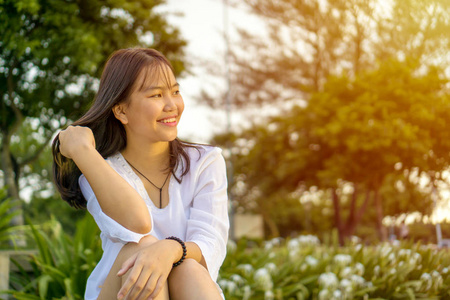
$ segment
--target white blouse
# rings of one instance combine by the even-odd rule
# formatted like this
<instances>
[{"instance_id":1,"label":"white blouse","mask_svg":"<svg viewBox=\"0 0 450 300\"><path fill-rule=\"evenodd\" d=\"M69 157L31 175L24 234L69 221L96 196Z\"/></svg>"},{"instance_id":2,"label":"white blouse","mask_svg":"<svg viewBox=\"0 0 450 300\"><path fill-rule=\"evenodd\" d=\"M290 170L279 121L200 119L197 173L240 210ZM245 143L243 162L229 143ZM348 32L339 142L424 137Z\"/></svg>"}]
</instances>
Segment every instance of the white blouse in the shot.
<instances>
[{"instance_id":1,"label":"white blouse","mask_svg":"<svg viewBox=\"0 0 450 300\"><path fill-rule=\"evenodd\" d=\"M175 236L185 241L195 242L199 247L205 259L211 278L216 282L220 266L224 261L228 236L229 223L227 210L228 204L226 171L225 162L219 148L207 146L199 146L199 151L193 148L186 148L190 159L190 168L189 173L182 177L181 184L171 175L169 182L169 202L167 206L161 209L156 207L149 197L142 182L119 152L106 160L133 188L137 190L146 203L152 219L152 230L147 234L139 234L127 229L105 214L102 210L93 191L84 175L80 175L79 182L82 193L87 201L87 208L95 220L101 231L100 235L102 242L103 256L91 274L88 280L85 295L86 300L97 299L103 284L117 256L124 244L131 242L139 242L142 237L150 234L159 239L163 239L169 236ZM177 177L180 178L182 171L181 165L176 171Z\"/></svg>"}]
</instances>

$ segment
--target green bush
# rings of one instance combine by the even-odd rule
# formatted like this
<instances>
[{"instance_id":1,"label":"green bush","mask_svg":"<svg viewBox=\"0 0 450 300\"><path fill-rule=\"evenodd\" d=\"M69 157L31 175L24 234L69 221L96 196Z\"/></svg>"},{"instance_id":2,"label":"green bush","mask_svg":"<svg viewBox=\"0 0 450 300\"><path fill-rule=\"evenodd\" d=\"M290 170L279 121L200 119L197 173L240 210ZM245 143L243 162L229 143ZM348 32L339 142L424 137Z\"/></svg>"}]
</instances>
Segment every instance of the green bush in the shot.
<instances>
[{"instance_id":1,"label":"green bush","mask_svg":"<svg viewBox=\"0 0 450 300\"><path fill-rule=\"evenodd\" d=\"M53 219L49 222L39 228L30 224L30 232L35 242L38 254L30 259L33 272L27 272L18 265L19 272L11 274L12 290L7 292L14 295L15 299L23 300L40 299L65 299L70 300L83 299L87 278L92 271L99 260L102 254L98 228L91 216L87 213L85 217L76 223L76 231L73 237L64 232L59 222Z\"/></svg>"},{"instance_id":2,"label":"green bush","mask_svg":"<svg viewBox=\"0 0 450 300\"><path fill-rule=\"evenodd\" d=\"M304 235L288 240L278 238L264 242L258 242L242 240L237 243L229 242L227 257L220 271L218 282L222 288L227 300L244 299L266 300L287 299L337 300L354 299L433 299L450 300L450 251L410 242L365 246L357 237L344 247L338 246L336 235L328 235L322 244L316 236ZM99 260L102 252L98 229L90 215L86 215L81 221L77 222L74 238L63 231L59 222L53 220L45 226L38 228L31 226L31 232L40 253L30 260L33 270L30 274L22 270L12 275L14 291L8 291L17 299L25 300L44 299L83 299L87 278Z\"/></svg>"},{"instance_id":3,"label":"green bush","mask_svg":"<svg viewBox=\"0 0 450 300\"><path fill-rule=\"evenodd\" d=\"M315 236L301 236L284 242L278 239L266 242L260 247L248 248L246 242L241 242L236 245L231 242L228 246L228 254L221 271L218 283L222 288L227 300L240 299L320 299L318 300L371 299L450 299L450 253L446 250L438 250L433 247L410 243L394 244L381 244L377 246L366 246L360 243L356 237L351 244L340 248L335 244L321 244Z\"/></svg>"}]
</instances>

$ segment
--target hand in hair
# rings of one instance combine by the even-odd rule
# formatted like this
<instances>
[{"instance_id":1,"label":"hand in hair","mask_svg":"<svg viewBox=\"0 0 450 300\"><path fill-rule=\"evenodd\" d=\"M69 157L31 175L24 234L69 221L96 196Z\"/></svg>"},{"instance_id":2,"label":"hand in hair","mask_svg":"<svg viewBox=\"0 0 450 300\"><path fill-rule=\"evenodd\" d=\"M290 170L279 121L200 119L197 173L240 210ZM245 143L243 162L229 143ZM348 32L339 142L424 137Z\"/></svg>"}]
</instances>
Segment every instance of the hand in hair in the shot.
<instances>
[{"instance_id":1,"label":"hand in hair","mask_svg":"<svg viewBox=\"0 0 450 300\"><path fill-rule=\"evenodd\" d=\"M64 130L59 133L60 149L59 149L62 155L70 159L73 159L73 155L79 153L84 149L88 149L92 146L95 150L95 141L94 136L91 129L87 127L79 126L70 126Z\"/></svg>"}]
</instances>

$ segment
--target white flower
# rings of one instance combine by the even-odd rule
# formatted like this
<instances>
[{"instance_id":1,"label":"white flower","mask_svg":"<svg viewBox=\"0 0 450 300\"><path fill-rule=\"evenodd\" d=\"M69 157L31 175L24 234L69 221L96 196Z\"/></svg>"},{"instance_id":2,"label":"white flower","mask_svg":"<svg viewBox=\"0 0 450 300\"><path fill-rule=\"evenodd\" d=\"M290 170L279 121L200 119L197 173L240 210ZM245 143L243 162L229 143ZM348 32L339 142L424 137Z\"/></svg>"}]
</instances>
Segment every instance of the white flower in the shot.
<instances>
[{"instance_id":1,"label":"white flower","mask_svg":"<svg viewBox=\"0 0 450 300\"><path fill-rule=\"evenodd\" d=\"M346 267L342 269L339 275L340 275L341 278L348 278L351 274L352 276L353 271L352 273L352 268L348 267Z\"/></svg>"},{"instance_id":2,"label":"white flower","mask_svg":"<svg viewBox=\"0 0 450 300\"><path fill-rule=\"evenodd\" d=\"M273 294L272 290L266 290L264 295L264 299L267 300L273 300L274 298L274 292Z\"/></svg>"},{"instance_id":3,"label":"white flower","mask_svg":"<svg viewBox=\"0 0 450 300\"><path fill-rule=\"evenodd\" d=\"M362 244L357 244L355 247L355 251L358 252L362 249Z\"/></svg>"},{"instance_id":4,"label":"white flower","mask_svg":"<svg viewBox=\"0 0 450 300\"><path fill-rule=\"evenodd\" d=\"M345 266L349 265L352 261L352 257L350 255L342 254L338 254L334 256L334 262L340 266Z\"/></svg>"},{"instance_id":5,"label":"white flower","mask_svg":"<svg viewBox=\"0 0 450 300\"><path fill-rule=\"evenodd\" d=\"M351 236L350 239L351 243L355 245L358 244L360 244L361 240L359 237L355 236Z\"/></svg>"},{"instance_id":6,"label":"white flower","mask_svg":"<svg viewBox=\"0 0 450 300\"><path fill-rule=\"evenodd\" d=\"M281 244L282 238L278 237L277 238L273 238L272 240L267 241L264 243L264 247L266 250L270 250L274 247L276 246L280 246Z\"/></svg>"},{"instance_id":7,"label":"white flower","mask_svg":"<svg viewBox=\"0 0 450 300\"><path fill-rule=\"evenodd\" d=\"M218 283L221 288L225 289L226 285L227 287L227 282L229 282L225 279L222 279L218 281Z\"/></svg>"},{"instance_id":8,"label":"white flower","mask_svg":"<svg viewBox=\"0 0 450 300\"><path fill-rule=\"evenodd\" d=\"M443 283L443 279L440 273L434 270L431 274L431 275L433 279L433 285L435 289L436 290L440 289Z\"/></svg>"},{"instance_id":9,"label":"white flower","mask_svg":"<svg viewBox=\"0 0 450 300\"><path fill-rule=\"evenodd\" d=\"M360 276L364 275L365 271L365 269L364 265L358 262L357 262L354 267L355 273Z\"/></svg>"},{"instance_id":10,"label":"white flower","mask_svg":"<svg viewBox=\"0 0 450 300\"><path fill-rule=\"evenodd\" d=\"M231 254L235 253L236 249L237 249L237 245L236 244L233 240L229 239L227 243L227 253Z\"/></svg>"},{"instance_id":11,"label":"white flower","mask_svg":"<svg viewBox=\"0 0 450 300\"><path fill-rule=\"evenodd\" d=\"M393 250L391 246L389 244L385 244L380 248L380 252L381 256L385 257L386 256Z\"/></svg>"},{"instance_id":12,"label":"white flower","mask_svg":"<svg viewBox=\"0 0 450 300\"><path fill-rule=\"evenodd\" d=\"M412 252L411 249L400 249L399 252L399 256L403 256L410 257Z\"/></svg>"},{"instance_id":13,"label":"white flower","mask_svg":"<svg viewBox=\"0 0 450 300\"><path fill-rule=\"evenodd\" d=\"M328 273L323 273L319 276L318 281L319 285L325 288L333 289L337 287L339 282L337 277L336 274L335 274L331 272L326 272Z\"/></svg>"},{"instance_id":14,"label":"white flower","mask_svg":"<svg viewBox=\"0 0 450 300\"><path fill-rule=\"evenodd\" d=\"M283 239L284 238L278 237L276 237L271 240L269 241L273 244L272 245L276 246L280 246Z\"/></svg>"},{"instance_id":15,"label":"white flower","mask_svg":"<svg viewBox=\"0 0 450 300\"><path fill-rule=\"evenodd\" d=\"M422 256L418 253L417 252L413 254L412 257L415 261L415 264L417 264L421 262L422 260Z\"/></svg>"},{"instance_id":16,"label":"white flower","mask_svg":"<svg viewBox=\"0 0 450 300\"><path fill-rule=\"evenodd\" d=\"M252 294L252 292L250 286L246 285L243 290L244 294L243 292L243 300L249 300Z\"/></svg>"},{"instance_id":17,"label":"white flower","mask_svg":"<svg viewBox=\"0 0 450 300\"><path fill-rule=\"evenodd\" d=\"M423 273L421 276L420 280L422 281L422 286L427 292L432 286L432 282L433 280L431 275L427 273Z\"/></svg>"},{"instance_id":18,"label":"white flower","mask_svg":"<svg viewBox=\"0 0 450 300\"><path fill-rule=\"evenodd\" d=\"M299 267L300 272L305 272L308 268L309 267L305 264L301 264L300 269Z\"/></svg>"},{"instance_id":19,"label":"white flower","mask_svg":"<svg viewBox=\"0 0 450 300\"><path fill-rule=\"evenodd\" d=\"M397 260L396 259L395 253L390 253L388 257L388 260L392 263L393 263Z\"/></svg>"},{"instance_id":20,"label":"white flower","mask_svg":"<svg viewBox=\"0 0 450 300\"><path fill-rule=\"evenodd\" d=\"M221 288L225 291L227 291L231 294L232 294L237 290L237 286L235 282L224 279L221 279L218 283Z\"/></svg>"},{"instance_id":21,"label":"white flower","mask_svg":"<svg viewBox=\"0 0 450 300\"><path fill-rule=\"evenodd\" d=\"M227 287L230 294L235 294L233 293L237 290L237 286L236 283L232 281L228 281Z\"/></svg>"},{"instance_id":22,"label":"white flower","mask_svg":"<svg viewBox=\"0 0 450 300\"><path fill-rule=\"evenodd\" d=\"M334 299L339 300L340 300L342 296L342 292L339 290L335 290L333 293L333 295Z\"/></svg>"},{"instance_id":23,"label":"white flower","mask_svg":"<svg viewBox=\"0 0 450 300\"><path fill-rule=\"evenodd\" d=\"M230 276L230 280L234 282L239 285L243 285L245 282L245 281L241 276L237 274L234 274Z\"/></svg>"},{"instance_id":24,"label":"white flower","mask_svg":"<svg viewBox=\"0 0 450 300\"><path fill-rule=\"evenodd\" d=\"M269 242L265 242L264 245L264 249L267 250L271 250L273 248L273 244Z\"/></svg>"},{"instance_id":25,"label":"white flower","mask_svg":"<svg viewBox=\"0 0 450 300\"><path fill-rule=\"evenodd\" d=\"M309 255L305 257L305 261L308 265L312 267L316 267L318 264L318 260L312 256Z\"/></svg>"},{"instance_id":26,"label":"white flower","mask_svg":"<svg viewBox=\"0 0 450 300\"><path fill-rule=\"evenodd\" d=\"M242 264L237 266L237 269L242 270L245 276L249 276L253 272L253 268L252 265L248 264Z\"/></svg>"},{"instance_id":27,"label":"white flower","mask_svg":"<svg viewBox=\"0 0 450 300\"><path fill-rule=\"evenodd\" d=\"M340 282L340 288L348 293L351 293L353 289L353 285L351 281L347 279L342 279Z\"/></svg>"},{"instance_id":28,"label":"white flower","mask_svg":"<svg viewBox=\"0 0 450 300\"><path fill-rule=\"evenodd\" d=\"M300 244L297 239L292 239L287 243L287 247L289 251L295 251L299 250L300 246Z\"/></svg>"},{"instance_id":29,"label":"white flower","mask_svg":"<svg viewBox=\"0 0 450 300\"><path fill-rule=\"evenodd\" d=\"M355 286L360 287L364 286L366 282L364 278L361 276L359 276L354 274L352 275L351 275L350 279L354 284Z\"/></svg>"},{"instance_id":30,"label":"white flower","mask_svg":"<svg viewBox=\"0 0 450 300\"><path fill-rule=\"evenodd\" d=\"M312 235L302 235L297 238L297 239L300 244L300 245L307 246L315 246L320 244L320 241L316 236Z\"/></svg>"},{"instance_id":31,"label":"white flower","mask_svg":"<svg viewBox=\"0 0 450 300\"><path fill-rule=\"evenodd\" d=\"M380 269L381 269L379 265L375 266L373 271L374 275L374 276L378 277L380 273Z\"/></svg>"},{"instance_id":32,"label":"white flower","mask_svg":"<svg viewBox=\"0 0 450 300\"><path fill-rule=\"evenodd\" d=\"M442 269L442 273L445 274L447 274L449 271L450 270L446 267Z\"/></svg>"},{"instance_id":33,"label":"white flower","mask_svg":"<svg viewBox=\"0 0 450 300\"><path fill-rule=\"evenodd\" d=\"M269 272L272 275L276 273L277 269L276 265L272 262L270 262L266 264L265 267Z\"/></svg>"},{"instance_id":34,"label":"white flower","mask_svg":"<svg viewBox=\"0 0 450 300\"><path fill-rule=\"evenodd\" d=\"M255 282L262 288L265 290L272 290L273 286L273 284L271 276L268 270L264 268L261 268L255 271L254 278Z\"/></svg>"},{"instance_id":35,"label":"white flower","mask_svg":"<svg viewBox=\"0 0 450 300\"><path fill-rule=\"evenodd\" d=\"M318 300L329 300L331 296L329 291L325 289L324 289L320 291L318 295Z\"/></svg>"}]
</instances>

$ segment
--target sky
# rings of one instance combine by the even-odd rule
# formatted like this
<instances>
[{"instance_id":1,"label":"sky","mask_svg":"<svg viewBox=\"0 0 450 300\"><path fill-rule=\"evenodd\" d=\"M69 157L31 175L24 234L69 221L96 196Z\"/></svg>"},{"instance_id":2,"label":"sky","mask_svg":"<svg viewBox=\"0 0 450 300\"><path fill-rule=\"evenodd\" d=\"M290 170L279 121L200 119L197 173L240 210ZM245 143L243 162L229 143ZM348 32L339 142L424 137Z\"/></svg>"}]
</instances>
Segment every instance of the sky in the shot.
<instances>
[{"instance_id":1,"label":"sky","mask_svg":"<svg viewBox=\"0 0 450 300\"><path fill-rule=\"evenodd\" d=\"M179 28L182 37L186 39L188 43L186 50L187 54L187 61L193 74L178 79L185 104L185 109L178 129L180 138L194 142L207 143L214 134L225 131L227 124L227 116L225 110L219 109L213 110L199 103L197 99L202 88L210 88L209 84L212 80L211 75L206 72L204 66L204 60L209 60L219 63L225 70L225 60L226 44L223 36L224 30L224 0L167 0L167 4L160 7L159 12L168 13L167 18L169 23ZM258 27L258 20L239 9L228 7L227 27L230 37L236 36L235 27L245 24L246 28ZM217 77L214 81L219 89L226 89L226 78ZM239 121L239 115L231 113L231 126L237 126Z\"/></svg>"}]
</instances>

